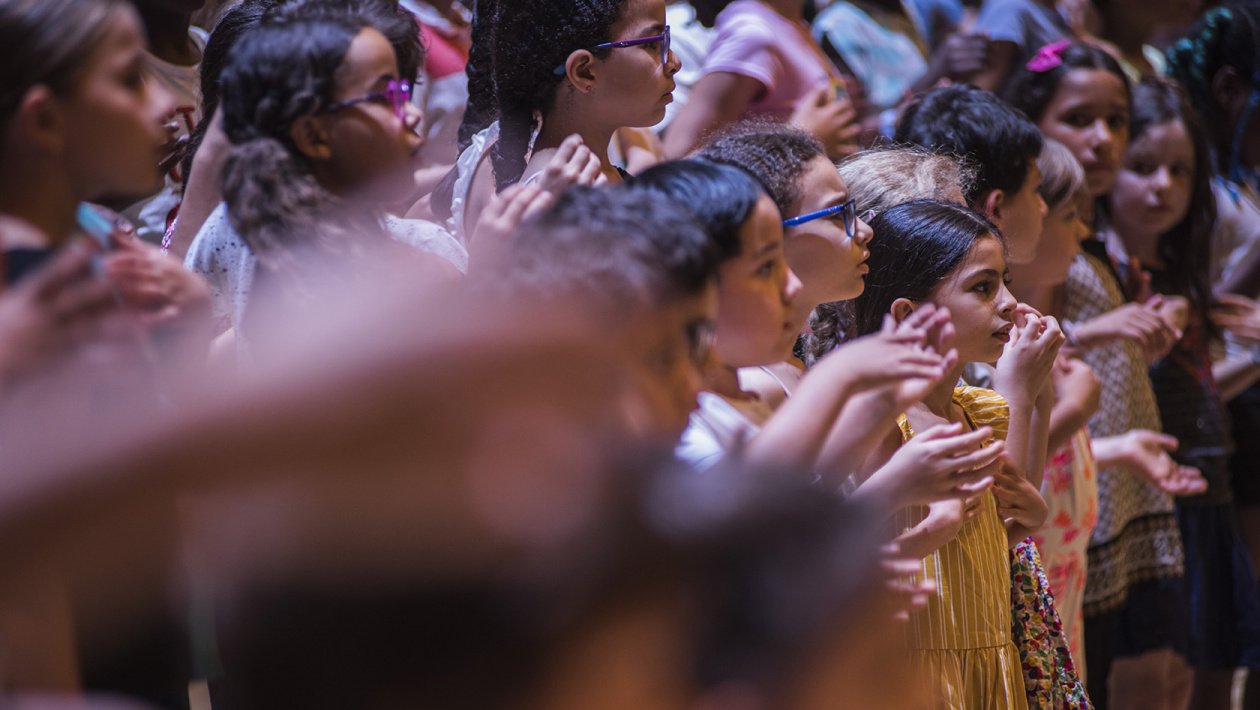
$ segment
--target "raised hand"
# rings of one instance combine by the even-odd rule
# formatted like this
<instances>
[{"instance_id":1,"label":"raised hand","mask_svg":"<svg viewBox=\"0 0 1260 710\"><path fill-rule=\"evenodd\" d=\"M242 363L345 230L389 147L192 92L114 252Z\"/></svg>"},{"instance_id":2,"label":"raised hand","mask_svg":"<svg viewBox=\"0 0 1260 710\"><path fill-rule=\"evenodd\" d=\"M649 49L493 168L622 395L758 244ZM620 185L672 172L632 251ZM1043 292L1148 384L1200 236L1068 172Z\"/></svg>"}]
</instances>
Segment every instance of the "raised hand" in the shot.
<instances>
[{"instance_id":1,"label":"raised hand","mask_svg":"<svg viewBox=\"0 0 1260 710\"><path fill-rule=\"evenodd\" d=\"M1260 343L1260 307L1255 300L1234 294L1221 294L1212 308L1211 317L1214 324L1235 336L1256 343Z\"/></svg>"},{"instance_id":2,"label":"raised hand","mask_svg":"<svg viewBox=\"0 0 1260 710\"><path fill-rule=\"evenodd\" d=\"M994 388L1009 400L1022 395L1030 403L1047 387L1060 348L1066 340L1055 318L1043 315L1021 303L1015 313L1015 324L1010 333L1010 337L998 362L994 379Z\"/></svg>"},{"instance_id":3,"label":"raised hand","mask_svg":"<svg viewBox=\"0 0 1260 710\"><path fill-rule=\"evenodd\" d=\"M1162 358L1183 335L1182 331L1162 312L1163 300L1153 299L1146 304L1129 303L1077 325L1072 332L1076 343L1085 350L1107 345L1117 340L1131 340L1138 344L1147 360L1151 362Z\"/></svg>"},{"instance_id":4,"label":"raised hand","mask_svg":"<svg viewBox=\"0 0 1260 710\"><path fill-rule=\"evenodd\" d=\"M834 86L824 81L815 87L797 102L789 122L816 137L822 142L829 157L839 159L857 152L858 148L857 138L863 132L855 108L848 96L836 98Z\"/></svg>"},{"instance_id":5,"label":"raised hand","mask_svg":"<svg viewBox=\"0 0 1260 710\"><path fill-rule=\"evenodd\" d=\"M534 181L542 189L554 195L574 185L595 186L606 184L607 179L603 174L600 159L585 145L578 133L569 136L561 143L552 159Z\"/></svg>"},{"instance_id":6,"label":"raised hand","mask_svg":"<svg viewBox=\"0 0 1260 710\"><path fill-rule=\"evenodd\" d=\"M934 426L918 434L899 448L885 465L876 471L864 485L885 485L891 489L891 496L897 505L925 504L951 497L972 497L992 484L1005 448L1004 442L999 441L983 446L994 434L989 426L965 432L961 423Z\"/></svg>"},{"instance_id":7,"label":"raised hand","mask_svg":"<svg viewBox=\"0 0 1260 710\"><path fill-rule=\"evenodd\" d=\"M1179 441L1173 436L1148 430L1133 430L1117 436L1093 440L1099 466L1119 466L1165 492L1175 496L1189 496L1203 493L1207 488L1207 482L1196 468L1179 465L1168 453L1177 449Z\"/></svg>"}]
</instances>

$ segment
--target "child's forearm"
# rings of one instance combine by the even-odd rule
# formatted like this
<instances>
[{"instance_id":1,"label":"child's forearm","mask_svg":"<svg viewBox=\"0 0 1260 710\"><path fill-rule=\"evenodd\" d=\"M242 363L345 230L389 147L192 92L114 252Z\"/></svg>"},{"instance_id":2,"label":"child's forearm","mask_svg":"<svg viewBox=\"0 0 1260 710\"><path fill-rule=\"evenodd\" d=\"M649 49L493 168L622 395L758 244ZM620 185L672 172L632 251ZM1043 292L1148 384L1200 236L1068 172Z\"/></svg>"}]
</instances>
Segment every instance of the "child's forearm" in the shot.
<instances>
[{"instance_id":1,"label":"child's forearm","mask_svg":"<svg viewBox=\"0 0 1260 710\"><path fill-rule=\"evenodd\" d=\"M960 530L959 521L950 516L931 514L917 525L906 531L894 540L905 557L918 558L926 557L947 544L956 537Z\"/></svg>"},{"instance_id":2,"label":"child's forearm","mask_svg":"<svg viewBox=\"0 0 1260 710\"><path fill-rule=\"evenodd\" d=\"M805 379L793 396L786 399L748 446L746 456L753 464L769 464L814 469L817 465L825 444L854 388L850 380L842 377Z\"/></svg>"},{"instance_id":3,"label":"child's forearm","mask_svg":"<svg viewBox=\"0 0 1260 710\"><path fill-rule=\"evenodd\" d=\"M860 395L850 399L842 409L830 429L817 460L816 472L830 480L839 481L852 474L856 474L861 464L867 460L880 444L886 431L896 426L897 419L901 413L887 399L873 395Z\"/></svg>"}]
</instances>

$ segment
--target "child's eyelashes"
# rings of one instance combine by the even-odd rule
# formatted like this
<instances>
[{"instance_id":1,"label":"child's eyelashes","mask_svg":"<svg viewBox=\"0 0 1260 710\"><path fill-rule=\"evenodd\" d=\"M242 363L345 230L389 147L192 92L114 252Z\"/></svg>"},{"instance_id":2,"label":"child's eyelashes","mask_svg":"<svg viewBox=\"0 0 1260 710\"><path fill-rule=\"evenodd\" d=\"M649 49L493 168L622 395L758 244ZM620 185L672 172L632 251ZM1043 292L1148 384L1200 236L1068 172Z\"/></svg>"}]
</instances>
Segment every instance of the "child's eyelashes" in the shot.
<instances>
[{"instance_id":1,"label":"child's eyelashes","mask_svg":"<svg viewBox=\"0 0 1260 710\"><path fill-rule=\"evenodd\" d=\"M755 272L756 275L764 277L768 277L774 274L777 266L777 260L768 260L760 264L757 268Z\"/></svg>"}]
</instances>

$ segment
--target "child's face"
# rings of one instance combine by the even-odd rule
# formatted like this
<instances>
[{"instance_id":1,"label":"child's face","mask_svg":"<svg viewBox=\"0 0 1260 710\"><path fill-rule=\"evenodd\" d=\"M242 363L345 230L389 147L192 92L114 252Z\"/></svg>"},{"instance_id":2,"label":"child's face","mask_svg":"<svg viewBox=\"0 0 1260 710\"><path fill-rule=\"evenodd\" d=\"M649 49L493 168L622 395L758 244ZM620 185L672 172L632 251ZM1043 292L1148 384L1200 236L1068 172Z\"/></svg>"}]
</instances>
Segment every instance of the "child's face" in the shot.
<instances>
[{"instance_id":1,"label":"child's face","mask_svg":"<svg viewBox=\"0 0 1260 710\"><path fill-rule=\"evenodd\" d=\"M1111 72L1099 69L1073 69L1064 76L1038 124L1045 136L1060 141L1068 147L1084 168L1090 193L1096 197L1107 193L1113 185L1128 143L1129 119L1129 102L1123 81Z\"/></svg>"},{"instance_id":2,"label":"child's face","mask_svg":"<svg viewBox=\"0 0 1260 710\"><path fill-rule=\"evenodd\" d=\"M980 362L993 363L999 358L1009 337L1016 300L1006 286L1007 271L1003 245L996 237L989 235L975 240L968 254L949 277L936 286L928 300L937 306L949 309L956 333L954 343L958 351L960 363Z\"/></svg>"},{"instance_id":3,"label":"child's face","mask_svg":"<svg viewBox=\"0 0 1260 710\"><path fill-rule=\"evenodd\" d=\"M1043 229L1034 260L1027 264L1017 265L1012 262L1010 266L1013 280L1017 286L1049 286L1061 284L1066 280L1068 268L1080 250L1080 242L1091 233L1082 218L1082 209L1089 209L1090 199L1086 193L1081 193L1080 199L1070 198L1050 210L1043 221Z\"/></svg>"},{"instance_id":4,"label":"child's face","mask_svg":"<svg viewBox=\"0 0 1260 710\"><path fill-rule=\"evenodd\" d=\"M155 81L144 81L145 47L140 21L132 11L121 11L114 14L101 42L85 65L82 78L69 96L57 100L64 106L65 136L61 159L84 200L111 195L146 195L159 190L163 181L159 166L169 137L163 126L164 119L175 111L172 96Z\"/></svg>"},{"instance_id":5,"label":"child's face","mask_svg":"<svg viewBox=\"0 0 1260 710\"><path fill-rule=\"evenodd\" d=\"M673 101L672 93L675 87L674 75L682 65L672 52L662 67L660 41L648 44L612 49L600 60L595 93L602 99L615 123L622 126L639 127L654 126L663 119L667 105ZM625 0L619 18L610 29L610 41L617 42L659 35L663 32L666 23L665 0Z\"/></svg>"},{"instance_id":6,"label":"child's face","mask_svg":"<svg viewBox=\"0 0 1260 710\"><path fill-rule=\"evenodd\" d=\"M343 194L369 195L374 202L389 203L407 198L414 191L413 176L416 155L423 143L416 131L423 114L408 101L401 120L387 100L356 103L318 116L327 134L329 155L322 173L330 183L329 188ZM397 61L392 47L380 31L366 27L354 39L336 74L335 102L349 101L385 91L389 82L398 79Z\"/></svg>"},{"instance_id":7,"label":"child's face","mask_svg":"<svg viewBox=\"0 0 1260 710\"><path fill-rule=\"evenodd\" d=\"M1019 191L1006 197L1000 210L1001 216L999 225L1009 250L1009 258L1012 263L1022 264L1030 262L1036 257L1039 243L1042 238L1042 225L1047 212L1047 207L1039 192L1042 176L1036 163L1030 161L1030 168L1025 180Z\"/></svg>"},{"instance_id":8,"label":"child's face","mask_svg":"<svg viewBox=\"0 0 1260 710\"><path fill-rule=\"evenodd\" d=\"M1125 237L1141 237L1156 239L1182 221L1189 209L1195 178L1195 158L1193 144L1182 122L1174 120L1148 128L1130 147L1111 193L1112 217L1118 232Z\"/></svg>"},{"instance_id":9,"label":"child's face","mask_svg":"<svg viewBox=\"0 0 1260 710\"><path fill-rule=\"evenodd\" d=\"M802 288L797 300L798 308L809 311L820 304L856 298L865 288L864 276L869 270L865 263L869 253L867 247L873 235L869 225L856 219L853 238L848 237L843 216L838 213L830 218L815 219L785 230L785 251L788 264L801 280ZM801 179L801 197L783 218L787 219L845 203L850 199L846 186L835 167L826 156L819 156L808 162Z\"/></svg>"},{"instance_id":10,"label":"child's face","mask_svg":"<svg viewBox=\"0 0 1260 710\"><path fill-rule=\"evenodd\" d=\"M711 348L718 307L717 284L712 284L700 294L664 304L651 313L641 332L634 337L631 348L635 354L639 401L643 406L643 419L634 424L638 433L666 445L674 445L687 426L690 413L697 407L697 395L703 388L703 369Z\"/></svg>"},{"instance_id":11,"label":"child's face","mask_svg":"<svg viewBox=\"0 0 1260 710\"><path fill-rule=\"evenodd\" d=\"M755 366L776 363L787 358L803 324L802 314L794 306L801 289L801 282L786 264L780 213L768 196L763 195L740 230L740 254L719 266L718 309L715 345L718 354L726 365L737 367Z\"/></svg>"}]
</instances>

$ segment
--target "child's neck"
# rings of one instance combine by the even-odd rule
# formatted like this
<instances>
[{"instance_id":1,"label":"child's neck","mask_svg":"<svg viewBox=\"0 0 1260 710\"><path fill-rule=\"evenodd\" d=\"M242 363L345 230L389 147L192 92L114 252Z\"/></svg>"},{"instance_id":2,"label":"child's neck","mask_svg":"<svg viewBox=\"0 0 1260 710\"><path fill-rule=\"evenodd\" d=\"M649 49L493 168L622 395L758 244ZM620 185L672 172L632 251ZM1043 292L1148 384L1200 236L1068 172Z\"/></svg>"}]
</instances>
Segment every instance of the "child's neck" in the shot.
<instances>
[{"instance_id":1,"label":"child's neck","mask_svg":"<svg viewBox=\"0 0 1260 710\"><path fill-rule=\"evenodd\" d=\"M145 24L151 54L164 61L179 66L193 66L200 63L201 56L189 35L191 24L191 13L159 9L146 8L143 19Z\"/></svg>"},{"instance_id":2,"label":"child's neck","mask_svg":"<svg viewBox=\"0 0 1260 710\"><path fill-rule=\"evenodd\" d=\"M922 399L922 405L932 414L948 420L952 420L954 390L965 369L965 363L959 363L942 377L941 381Z\"/></svg>"},{"instance_id":3,"label":"child's neck","mask_svg":"<svg viewBox=\"0 0 1260 710\"><path fill-rule=\"evenodd\" d=\"M716 355L712 355L711 360L704 372L704 388L728 399L739 400L748 400L754 398L754 395L741 389L738 376L738 368L730 365L723 361Z\"/></svg>"},{"instance_id":4,"label":"child's neck","mask_svg":"<svg viewBox=\"0 0 1260 710\"><path fill-rule=\"evenodd\" d=\"M1119 242L1125 252L1129 257L1138 259L1143 267L1148 267L1161 269L1165 266L1157 251L1158 247L1159 235L1141 234L1129 231L1124 231L1117 225L1113 223L1106 231ZM1105 232L1104 239L1108 236ZM1109 244L1112 240L1107 240Z\"/></svg>"},{"instance_id":5,"label":"child's neck","mask_svg":"<svg viewBox=\"0 0 1260 710\"><path fill-rule=\"evenodd\" d=\"M534 146L534 152L558 148L567 137L575 133L580 136L585 146L592 151L600 161L604 173L614 184L621 182L620 175L611 164L608 155L608 148L617 129L617 126L595 126L575 120L569 117L582 115L580 110L553 111L543 119L542 127Z\"/></svg>"}]
</instances>

